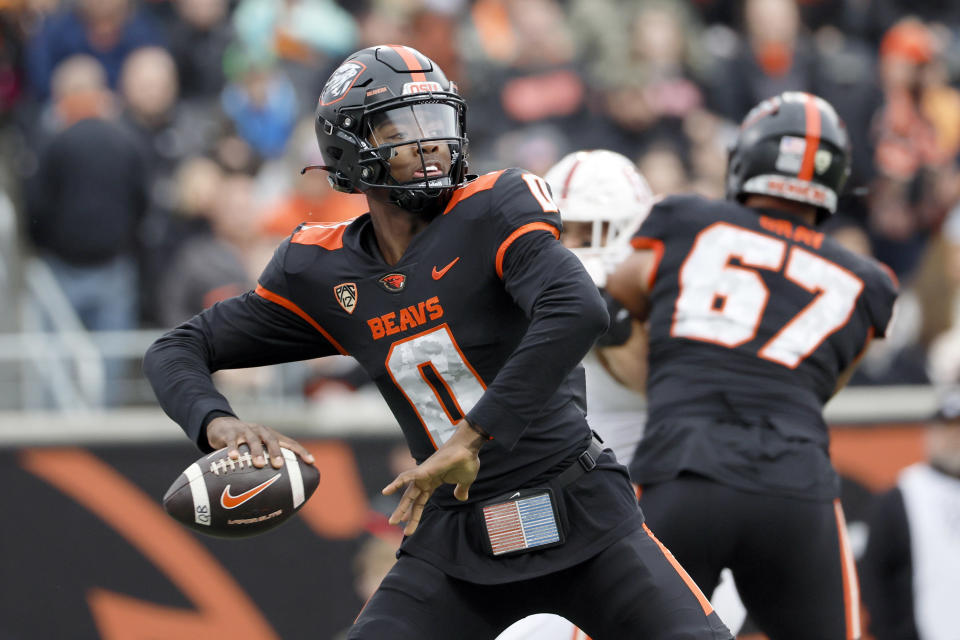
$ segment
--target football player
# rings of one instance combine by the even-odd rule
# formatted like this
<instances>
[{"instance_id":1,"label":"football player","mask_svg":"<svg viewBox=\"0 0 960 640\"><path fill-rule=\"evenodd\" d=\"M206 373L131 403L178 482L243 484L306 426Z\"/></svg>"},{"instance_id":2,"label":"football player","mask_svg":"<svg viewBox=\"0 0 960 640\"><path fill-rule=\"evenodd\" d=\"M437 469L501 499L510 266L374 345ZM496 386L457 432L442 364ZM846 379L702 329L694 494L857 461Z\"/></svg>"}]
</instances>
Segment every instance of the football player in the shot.
<instances>
[{"instance_id":1,"label":"football player","mask_svg":"<svg viewBox=\"0 0 960 640\"><path fill-rule=\"evenodd\" d=\"M822 413L824 403L845 384L872 338L884 336L897 294L894 279L879 263L846 250L815 227L834 212L851 163L847 131L830 104L807 93L785 93L758 104L744 119L729 159L726 201L712 201L694 196L669 197L655 205L631 242L637 250L609 276L606 289L638 318L649 320L648 418L643 439L630 466L632 479L641 486L640 502L647 519L706 594L712 593L722 568L729 567L751 618L773 640L810 638L844 640L860 637L859 600L855 568L838 496L839 482L828 455L828 432Z\"/></svg>"},{"instance_id":2,"label":"football player","mask_svg":"<svg viewBox=\"0 0 960 640\"><path fill-rule=\"evenodd\" d=\"M394 413L418 466L397 476L383 491L403 494L390 522L406 524L397 562L362 611L347 637L353 639L492 638L514 621L536 611L553 611L575 622L594 638L732 638L699 590L645 526L624 467L594 439L584 417L582 357L608 324L605 305L580 262L557 241L561 227L557 208L543 179L515 168L475 177L467 175L466 105L444 73L420 52L405 46L375 46L354 53L335 71L321 93L316 114L317 138L334 188L366 194L369 213L339 225L302 224L277 250L254 291L215 305L158 340L148 351L144 366L162 406L203 450L248 444L258 464L280 463L281 444L305 455L303 447L270 427L241 421L211 383L211 371L339 354L353 355L371 376Z\"/></svg>"},{"instance_id":3,"label":"football player","mask_svg":"<svg viewBox=\"0 0 960 640\"><path fill-rule=\"evenodd\" d=\"M609 272L632 251L630 240L655 203L655 197L646 180L633 163L623 155L607 150L580 150L567 155L547 171L544 177L560 210L563 223L561 242L581 260L596 285L603 291ZM606 295L612 325L582 360L585 371L588 421L622 464L629 464L640 441L646 416L645 386L647 326L634 318L618 303ZM587 637L570 622L549 614L539 614L520 621L499 636L497 640L568 640ZM732 631L742 623L745 612L726 570L710 603Z\"/></svg>"},{"instance_id":4,"label":"football player","mask_svg":"<svg viewBox=\"0 0 960 640\"><path fill-rule=\"evenodd\" d=\"M561 240L582 262L596 285L603 290L607 275L631 250L629 240L648 213L654 201L654 194L644 178L628 158L608 150L588 150L569 154L548 170L545 178L559 207L564 227ZM646 328L615 301L607 299L611 325L583 360L586 376L588 419L622 464L628 464L642 434L645 404L646 360L635 355L646 347Z\"/></svg>"}]
</instances>

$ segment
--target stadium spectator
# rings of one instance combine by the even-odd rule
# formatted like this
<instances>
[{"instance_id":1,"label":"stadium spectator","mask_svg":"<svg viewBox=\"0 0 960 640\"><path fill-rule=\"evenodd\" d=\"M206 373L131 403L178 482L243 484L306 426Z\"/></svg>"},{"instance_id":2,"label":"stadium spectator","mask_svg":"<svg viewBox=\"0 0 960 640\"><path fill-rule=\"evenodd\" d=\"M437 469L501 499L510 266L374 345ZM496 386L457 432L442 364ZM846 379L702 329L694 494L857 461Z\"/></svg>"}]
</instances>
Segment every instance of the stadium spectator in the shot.
<instances>
[{"instance_id":1,"label":"stadium spectator","mask_svg":"<svg viewBox=\"0 0 960 640\"><path fill-rule=\"evenodd\" d=\"M813 76L816 61L814 48L803 32L796 0L744 0L743 40L730 57L718 59L712 70L710 92L712 109L733 122L739 122L750 108L766 97L789 90L806 91L814 89Z\"/></svg>"},{"instance_id":2,"label":"stadium spectator","mask_svg":"<svg viewBox=\"0 0 960 640\"><path fill-rule=\"evenodd\" d=\"M255 59L275 59L279 70L290 79L297 93L299 104L311 104L334 63L356 46L357 28L352 15L333 0L240 0L233 11L232 22L238 47Z\"/></svg>"},{"instance_id":3,"label":"stadium spectator","mask_svg":"<svg viewBox=\"0 0 960 640\"><path fill-rule=\"evenodd\" d=\"M933 245L933 267L936 275L930 278L925 291L921 289L921 294L925 293L923 309L925 316L928 337L931 338L928 352L929 374L932 382L939 385L960 385L960 205L956 205L943 226L941 237Z\"/></svg>"},{"instance_id":4,"label":"stadium spectator","mask_svg":"<svg viewBox=\"0 0 960 640\"><path fill-rule=\"evenodd\" d=\"M555 127L576 146L576 137L584 134L586 129L580 125L586 112L587 86L579 71L570 27L557 0L532 0L520 3L491 0L474 9L473 28L484 44L485 58L472 60L473 66L465 69L468 75L477 78L471 87L471 115L476 135L476 142L471 141L471 152L481 157L501 159L493 152L499 136L519 131L523 135L525 129L547 125ZM542 163L544 170L566 152L567 148L561 148L556 156ZM505 41L510 43L508 47L501 46Z\"/></svg>"},{"instance_id":5,"label":"stadium spectator","mask_svg":"<svg viewBox=\"0 0 960 640\"><path fill-rule=\"evenodd\" d=\"M250 145L261 158L276 158L282 155L297 120L299 107L295 89L289 78L277 67L276 62L268 53L265 58L235 48L228 55L228 65L231 69L231 81L224 89L221 96L221 106L239 136Z\"/></svg>"},{"instance_id":6,"label":"stadium spectator","mask_svg":"<svg viewBox=\"0 0 960 640\"><path fill-rule=\"evenodd\" d=\"M706 594L712 594L724 566L731 570L750 619L773 639L860 637L859 608L852 555L839 496L839 478L829 459L829 433L822 413L825 402L845 385L874 334L882 338L891 319L897 289L891 276L875 262L848 251L813 227L832 214L849 171L848 135L831 105L814 95L790 92L763 101L747 114L730 156L725 202L685 195L667 198L655 205L631 241L636 249L607 280L607 291L640 320L649 320L648 375L648 421L630 468L647 519ZM820 128L817 139L805 137L813 121ZM829 294L830 308L820 306Z\"/></svg>"},{"instance_id":7,"label":"stadium spectator","mask_svg":"<svg viewBox=\"0 0 960 640\"><path fill-rule=\"evenodd\" d=\"M184 100L214 103L225 85L226 80L223 73L224 55L233 37L233 32L227 15L228 5L227 0L173 0L177 18L168 26L167 37L170 44L170 50L176 62L179 80L180 94Z\"/></svg>"},{"instance_id":8,"label":"stadium spectator","mask_svg":"<svg viewBox=\"0 0 960 640\"><path fill-rule=\"evenodd\" d=\"M92 331L136 329L138 304L137 234L147 206L147 175L138 146L114 117L114 98L106 86L105 74L99 62L89 56L74 56L63 61L54 72L53 91L56 110L63 127L40 152L37 169L26 185L26 229L38 254L49 267L85 327ZM106 362L107 394L105 401L112 404L120 400L115 382L123 373L123 362L108 358Z\"/></svg>"},{"instance_id":9,"label":"stadium spectator","mask_svg":"<svg viewBox=\"0 0 960 640\"><path fill-rule=\"evenodd\" d=\"M142 145L151 181L151 198L153 207L168 213L173 205L172 177L177 166L183 159L204 153L211 147L218 124L215 118L201 110L191 109L178 101L179 85L176 66L169 52L161 47L146 47L134 51L123 64L119 87L124 106L123 121Z\"/></svg>"},{"instance_id":10,"label":"stadium spectator","mask_svg":"<svg viewBox=\"0 0 960 640\"><path fill-rule=\"evenodd\" d=\"M196 222L195 229L172 257L159 284L158 295L163 302L159 307L162 326L169 327L175 326L215 303L249 289L252 280L244 263L245 234L241 233L244 227L250 228L252 222L244 220L243 209L249 207L249 178L245 176L224 177L218 166L208 159L196 158L184 163L179 173L179 189L181 193L181 216L191 216Z\"/></svg>"},{"instance_id":11,"label":"stadium spectator","mask_svg":"<svg viewBox=\"0 0 960 640\"><path fill-rule=\"evenodd\" d=\"M371 375L400 423L418 467L401 473L382 492L403 494L389 522L406 522L398 561L362 611L347 637L413 639L427 637L490 638L518 618L547 605L599 638L732 638L708 603L644 525L625 471L594 439L584 417L582 372L575 366L608 323L604 303L579 261L556 240L562 225L543 179L515 168L472 180L465 176L465 104L439 68L414 49L395 45L364 49L347 59L330 77L319 99L317 138L333 179L340 189L364 191L371 212L346 225L305 225L278 249L255 291L215 306L156 341L143 364L162 405L202 449L228 447L232 457L246 441L258 466L281 465L280 443L312 462L303 446L265 426L241 422L211 382L210 371L351 352ZM560 507L566 534L560 546L558 516L539 521L549 548L532 536L501 538L489 509L512 509L527 498ZM552 492L530 492L526 489L553 484Z\"/></svg>"},{"instance_id":12,"label":"stadium spectator","mask_svg":"<svg viewBox=\"0 0 960 640\"><path fill-rule=\"evenodd\" d=\"M122 121L139 145L146 165L149 185L149 207L143 226L139 256L142 298L140 316L146 324L155 324L161 315L157 299L157 285L169 263L168 240L171 214L176 205L174 175L178 166L185 158L202 154L211 147L218 123L213 114L178 101L178 79L176 66L170 53L161 47L144 47L131 53L124 62L119 84L123 107Z\"/></svg>"},{"instance_id":13,"label":"stadium spectator","mask_svg":"<svg viewBox=\"0 0 960 640\"><path fill-rule=\"evenodd\" d=\"M657 143L667 140L687 156L689 144L684 128L686 119L702 109L704 98L699 82L697 43L698 28L683 7L674 3L650 2L627 11L625 21L629 29L628 38L623 49L608 59L601 69L596 69L593 84L598 91L602 117L612 125L608 131L593 126L590 134L600 139L587 142L591 146L599 144L626 154L636 155ZM590 11L590 3L581 3L582 11ZM624 21L624 17L615 15L611 19ZM604 38L603 31L596 37Z\"/></svg>"},{"instance_id":14,"label":"stadium spectator","mask_svg":"<svg viewBox=\"0 0 960 640\"><path fill-rule=\"evenodd\" d=\"M877 640L946 640L955 637L957 629L955 616L956 594L960 593L960 450L960 389L954 388L948 393L943 393L937 413L932 420L927 433L927 460L909 466L900 473L896 486L876 499L869 520L869 535L866 550L860 562L862 591L870 616L870 631Z\"/></svg>"},{"instance_id":15,"label":"stadium spectator","mask_svg":"<svg viewBox=\"0 0 960 640\"><path fill-rule=\"evenodd\" d=\"M885 35L880 48L880 76L884 102L874 121L874 158L876 176L870 185L869 228L875 255L890 266L905 282L912 275L928 243L932 231L938 227L948 209L960 199L959 176L955 159L960 148L960 123L955 115L960 109L960 92L945 83L942 64L938 59L937 40L929 28L918 20L910 18L897 23Z\"/></svg>"},{"instance_id":16,"label":"stadium spectator","mask_svg":"<svg viewBox=\"0 0 960 640\"><path fill-rule=\"evenodd\" d=\"M163 44L161 30L137 9L133 0L79 0L75 3L65 3L57 12L45 17L28 43L26 66L31 90L36 98L42 101L49 97L52 72L60 62L76 54L84 54L94 57L104 66L109 87L116 87L124 59L135 49L146 46Z\"/></svg>"},{"instance_id":17,"label":"stadium spectator","mask_svg":"<svg viewBox=\"0 0 960 640\"><path fill-rule=\"evenodd\" d=\"M137 326L136 307L138 298L136 269L137 231L147 206L147 177L137 144L113 118L114 100L106 85L106 78L100 63L88 56L76 56L63 61L54 74L53 87L56 109L63 127L40 154L37 170L27 186L27 229L34 246L51 268L86 327L92 330L131 329Z\"/></svg>"}]
</instances>

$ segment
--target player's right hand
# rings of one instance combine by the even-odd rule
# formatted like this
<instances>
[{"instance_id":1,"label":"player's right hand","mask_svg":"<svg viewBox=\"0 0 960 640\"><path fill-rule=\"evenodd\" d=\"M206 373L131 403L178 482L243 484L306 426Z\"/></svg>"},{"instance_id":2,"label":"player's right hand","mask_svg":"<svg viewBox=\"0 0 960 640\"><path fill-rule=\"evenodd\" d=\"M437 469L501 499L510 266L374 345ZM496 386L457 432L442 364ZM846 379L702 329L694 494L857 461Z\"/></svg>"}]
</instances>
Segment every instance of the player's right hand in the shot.
<instances>
[{"instance_id":1,"label":"player's right hand","mask_svg":"<svg viewBox=\"0 0 960 640\"><path fill-rule=\"evenodd\" d=\"M385 495L390 495L404 488L400 502L388 520L391 526L405 521L404 535L412 535L418 526L423 511L427 502L437 488L444 483L455 484L454 495L460 501L468 500L469 489L477 476L480 464L479 451L486 438L482 437L464 420L452 436L421 464L400 474L381 491Z\"/></svg>"},{"instance_id":2,"label":"player's right hand","mask_svg":"<svg viewBox=\"0 0 960 640\"><path fill-rule=\"evenodd\" d=\"M228 456L235 461L239 456L239 445L245 443L249 447L254 466L259 468L265 466L264 450L273 467L280 468L284 464L281 447L286 448L296 453L307 463L314 464L314 458L302 445L295 440L263 425L245 422L232 416L219 416L208 422L206 433L209 444L215 449L229 447Z\"/></svg>"}]
</instances>

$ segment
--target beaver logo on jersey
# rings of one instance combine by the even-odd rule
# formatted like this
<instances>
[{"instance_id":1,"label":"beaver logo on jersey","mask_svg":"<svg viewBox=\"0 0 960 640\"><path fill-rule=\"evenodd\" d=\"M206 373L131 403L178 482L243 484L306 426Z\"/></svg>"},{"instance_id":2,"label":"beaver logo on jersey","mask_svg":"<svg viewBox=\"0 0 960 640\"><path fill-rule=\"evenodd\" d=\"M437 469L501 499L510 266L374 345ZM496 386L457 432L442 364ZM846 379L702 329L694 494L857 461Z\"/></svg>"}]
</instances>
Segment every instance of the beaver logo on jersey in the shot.
<instances>
[{"instance_id":1,"label":"beaver logo on jersey","mask_svg":"<svg viewBox=\"0 0 960 640\"><path fill-rule=\"evenodd\" d=\"M357 287L355 283L343 283L334 287L335 296L340 305L347 313L352 314L357 304Z\"/></svg>"},{"instance_id":2,"label":"beaver logo on jersey","mask_svg":"<svg viewBox=\"0 0 960 640\"><path fill-rule=\"evenodd\" d=\"M367 67L362 63L357 61L348 61L341 65L329 78L321 94L320 101L321 105L325 106L336 102L344 97L359 76Z\"/></svg>"},{"instance_id":3,"label":"beaver logo on jersey","mask_svg":"<svg viewBox=\"0 0 960 640\"><path fill-rule=\"evenodd\" d=\"M386 291L392 293L396 293L401 291L404 289L406 281L406 275L399 273L390 273L380 278L379 282Z\"/></svg>"}]
</instances>

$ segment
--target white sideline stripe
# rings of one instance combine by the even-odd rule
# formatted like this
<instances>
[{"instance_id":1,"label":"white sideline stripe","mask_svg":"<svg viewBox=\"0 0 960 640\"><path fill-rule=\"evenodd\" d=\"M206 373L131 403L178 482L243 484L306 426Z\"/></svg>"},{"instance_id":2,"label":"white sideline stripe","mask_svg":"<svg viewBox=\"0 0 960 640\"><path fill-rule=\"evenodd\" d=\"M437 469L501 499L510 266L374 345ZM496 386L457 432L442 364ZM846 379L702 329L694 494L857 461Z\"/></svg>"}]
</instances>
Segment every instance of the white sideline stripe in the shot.
<instances>
[{"instance_id":1,"label":"white sideline stripe","mask_svg":"<svg viewBox=\"0 0 960 640\"><path fill-rule=\"evenodd\" d=\"M183 472L188 479L194 505L195 523L210 527L210 506L202 471L197 463L193 463ZM202 513L205 517L201 518Z\"/></svg>"},{"instance_id":2,"label":"white sideline stripe","mask_svg":"<svg viewBox=\"0 0 960 640\"><path fill-rule=\"evenodd\" d=\"M300 469L296 454L290 450L285 448L280 448L285 459L285 465L289 473L290 483L294 509L298 508L304 501L304 487Z\"/></svg>"}]
</instances>

